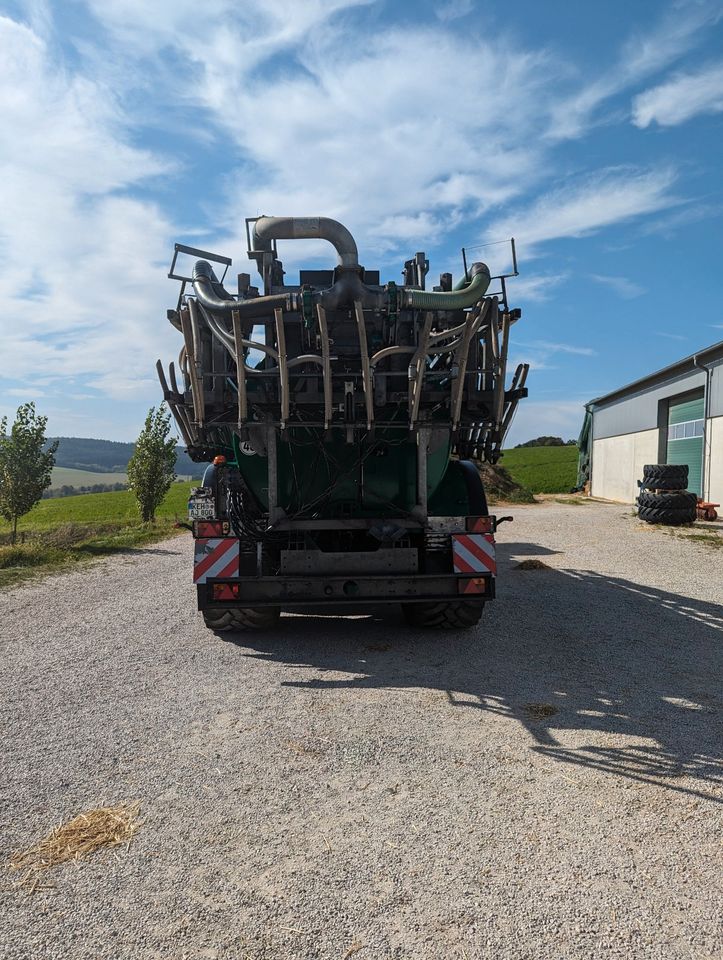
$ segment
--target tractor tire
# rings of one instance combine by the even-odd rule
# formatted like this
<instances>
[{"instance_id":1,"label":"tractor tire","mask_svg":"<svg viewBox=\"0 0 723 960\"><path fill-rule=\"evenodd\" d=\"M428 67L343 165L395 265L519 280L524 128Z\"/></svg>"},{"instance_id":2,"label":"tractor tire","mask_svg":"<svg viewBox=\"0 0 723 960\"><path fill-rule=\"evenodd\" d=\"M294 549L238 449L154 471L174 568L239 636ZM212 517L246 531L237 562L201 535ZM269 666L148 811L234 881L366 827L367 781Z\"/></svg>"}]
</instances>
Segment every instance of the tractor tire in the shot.
<instances>
[{"instance_id":1,"label":"tractor tire","mask_svg":"<svg viewBox=\"0 0 723 960\"><path fill-rule=\"evenodd\" d=\"M642 490L637 500L639 508L651 508L667 510L684 510L695 509L697 506L697 497L695 493L689 492L672 492L654 493Z\"/></svg>"},{"instance_id":2,"label":"tractor tire","mask_svg":"<svg viewBox=\"0 0 723 960\"><path fill-rule=\"evenodd\" d=\"M640 507L638 511L638 518L649 523L661 524L673 526L691 523L695 521L697 517L696 505L692 505L683 509L668 509L650 506Z\"/></svg>"},{"instance_id":3,"label":"tractor tire","mask_svg":"<svg viewBox=\"0 0 723 960\"><path fill-rule=\"evenodd\" d=\"M657 490L669 492L686 492L687 480L683 480L680 476L670 479L664 479L660 478L652 480L637 481L641 490Z\"/></svg>"},{"instance_id":4,"label":"tractor tire","mask_svg":"<svg viewBox=\"0 0 723 960\"><path fill-rule=\"evenodd\" d=\"M280 612L278 608L231 608L222 610L203 610L204 622L207 628L215 632L245 631L250 632L265 630L276 626L279 620Z\"/></svg>"},{"instance_id":5,"label":"tractor tire","mask_svg":"<svg viewBox=\"0 0 723 960\"><path fill-rule=\"evenodd\" d=\"M462 601L446 601L434 603L402 603L402 611L408 625L414 627L441 629L465 629L476 625L479 621L484 607L484 603L473 603Z\"/></svg>"},{"instance_id":6,"label":"tractor tire","mask_svg":"<svg viewBox=\"0 0 723 960\"><path fill-rule=\"evenodd\" d=\"M657 481L671 482L675 481L679 481L678 489L686 489L688 481L688 464L649 464L643 466L643 482L646 487L655 487Z\"/></svg>"}]
</instances>

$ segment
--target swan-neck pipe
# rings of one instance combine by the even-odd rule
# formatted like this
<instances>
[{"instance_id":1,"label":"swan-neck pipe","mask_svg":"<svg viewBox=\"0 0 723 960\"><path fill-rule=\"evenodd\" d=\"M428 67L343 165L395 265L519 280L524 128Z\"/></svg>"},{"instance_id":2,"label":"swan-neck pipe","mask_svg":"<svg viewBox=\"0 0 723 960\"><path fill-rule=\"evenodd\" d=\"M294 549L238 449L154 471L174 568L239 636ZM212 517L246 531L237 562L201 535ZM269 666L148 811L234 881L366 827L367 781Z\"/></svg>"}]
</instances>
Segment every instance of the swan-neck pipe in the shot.
<instances>
[{"instance_id":1,"label":"swan-neck pipe","mask_svg":"<svg viewBox=\"0 0 723 960\"><path fill-rule=\"evenodd\" d=\"M331 243L337 251L339 265L348 268L359 268L357 245L350 231L342 224L334 219L323 217L270 217L264 216L255 221L252 237L252 246L255 251L271 250L271 241L282 239L324 239Z\"/></svg>"}]
</instances>

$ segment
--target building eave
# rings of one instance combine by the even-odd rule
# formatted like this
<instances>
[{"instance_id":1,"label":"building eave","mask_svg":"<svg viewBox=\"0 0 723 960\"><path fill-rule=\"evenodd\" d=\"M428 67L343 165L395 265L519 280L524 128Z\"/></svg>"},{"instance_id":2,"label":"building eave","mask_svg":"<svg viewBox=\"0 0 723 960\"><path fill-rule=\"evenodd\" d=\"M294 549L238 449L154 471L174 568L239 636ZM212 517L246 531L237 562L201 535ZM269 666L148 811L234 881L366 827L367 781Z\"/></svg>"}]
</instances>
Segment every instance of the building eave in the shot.
<instances>
[{"instance_id":1,"label":"building eave","mask_svg":"<svg viewBox=\"0 0 723 960\"><path fill-rule=\"evenodd\" d=\"M677 374L682 374L699 368L696 362L704 364L710 358L723 360L723 340L697 351L680 360L606 394L588 401L585 405L586 409L618 399L626 395L635 393L647 386L653 386L660 382L664 382L672 378Z\"/></svg>"}]
</instances>

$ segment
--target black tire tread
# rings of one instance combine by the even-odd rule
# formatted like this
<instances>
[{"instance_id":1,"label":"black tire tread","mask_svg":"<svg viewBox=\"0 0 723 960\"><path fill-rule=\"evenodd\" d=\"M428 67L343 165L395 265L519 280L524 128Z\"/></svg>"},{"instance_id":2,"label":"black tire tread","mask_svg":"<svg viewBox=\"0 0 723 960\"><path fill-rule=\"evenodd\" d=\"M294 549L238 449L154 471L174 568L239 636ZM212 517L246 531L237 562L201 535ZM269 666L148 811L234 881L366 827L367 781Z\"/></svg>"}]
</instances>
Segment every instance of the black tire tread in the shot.
<instances>
[{"instance_id":1,"label":"black tire tread","mask_svg":"<svg viewBox=\"0 0 723 960\"><path fill-rule=\"evenodd\" d=\"M483 611L484 603L472 603L464 601L445 601L434 603L409 603L402 604L402 611L409 626L438 629L462 629L472 627L478 623Z\"/></svg>"},{"instance_id":2,"label":"black tire tread","mask_svg":"<svg viewBox=\"0 0 723 960\"><path fill-rule=\"evenodd\" d=\"M671 479L663 479L661 478L649 480L638 481L639 487L643 490L660 490L668 492L686 492L687 481L680 477L676 477Z\"/></svg>"},{"instance_id":3,"label":"black tire tread","mask_svg":"<svg viewBox=\"0 0 723 960\"><path fill-rule=\"evenodd\" d=\"M696 493L680 491L672 492L654 493L647 491L641 491L637 501L640 508L651 508L667 510L687 510L694 509L697 505L697 498Z\"/></svg>"},{"instance_id":4,"label":"black tire tread","mask_svg":"<svg viewBox=\"0 0 723 960\"><path fill-rule=\"evenodd\" d=\"M269 629L277 624L280 612L277 608L229 608L222 610L203 610L203 616L206 627L216 632L243 631L251 632Z\"/></svg>"},{"instance_id":5,"label":"black tire tread","mask_svg":"<svg viewBox=\"0 0 723 960\"><path fill-rule=\"evenodd\" d=\"M697 515L695 506L683 509L664 509L656 507L645 506L638 509L638 518L649 523L655 523L669 525L681 525L695 521Z\"/></svg>"},{"instance_id":6,"label":"black tire tread","mask_svg":"<svg viewBox=\"0 0 723 960\"><path fill-rule=\"evenodd\" d=\"M672 480L680 478L684 479L683 487L687 486L688 476L688 464L646 464L643 468L644 481L651 485L650 481L657 480Z\"/></svg>"}]
</instances>

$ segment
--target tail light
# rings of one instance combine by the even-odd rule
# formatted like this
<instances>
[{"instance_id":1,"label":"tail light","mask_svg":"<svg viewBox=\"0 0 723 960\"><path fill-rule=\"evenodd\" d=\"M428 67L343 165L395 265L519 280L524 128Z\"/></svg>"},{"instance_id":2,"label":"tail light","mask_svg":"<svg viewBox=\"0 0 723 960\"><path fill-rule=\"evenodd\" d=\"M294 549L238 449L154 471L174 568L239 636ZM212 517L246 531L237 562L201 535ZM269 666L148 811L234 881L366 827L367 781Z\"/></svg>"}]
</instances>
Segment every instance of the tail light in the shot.
<instances>
[{"instance_id":1,"label":"tail light","mask_svg":"<svg viewBox=\"0 0 723 960\"><path fill-rule=\"evenodd\" d=\"M490 516L481 517L473 516L468 516L466 519L466 531L470 533L494 533L494 518Z\"/></svg>"},{"instance_id":2,"label":"tail light","mask_svg":"<svg viewBox=\"0 0 723 960\"><path fill-rule=\"evenodd\" d=\"M193 522L193 534L195 538L210 538L223 537L228 535L230 531L230 526L229 521L222 521L218 520L208 521L197 520Z\"/></svg>"},{"instance_id":3,"label":"tail light","mask_svg":"<svg viewBox=\"0 0 723 960\"><path fill-rule=\"evenodd\" d=\"M212 595L214 601L231 601L238 600L240 595L240 585L237 583L214 583L212 586Z\"/></svg>"},{"instance_id":4,"label":"tail light","mask_svg":"<svg viewBox=\"0 0 723 960\"><path fill-rule=\"evenodd\" d=\"M489 581L489 577L472 577L468 578L458 578L458 593L463 595L476 594L486 594L488 591Z\"/></svg>"}]
</instances>

